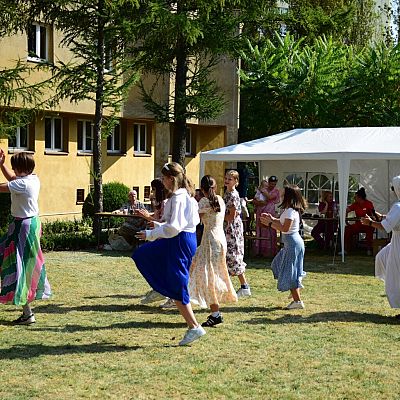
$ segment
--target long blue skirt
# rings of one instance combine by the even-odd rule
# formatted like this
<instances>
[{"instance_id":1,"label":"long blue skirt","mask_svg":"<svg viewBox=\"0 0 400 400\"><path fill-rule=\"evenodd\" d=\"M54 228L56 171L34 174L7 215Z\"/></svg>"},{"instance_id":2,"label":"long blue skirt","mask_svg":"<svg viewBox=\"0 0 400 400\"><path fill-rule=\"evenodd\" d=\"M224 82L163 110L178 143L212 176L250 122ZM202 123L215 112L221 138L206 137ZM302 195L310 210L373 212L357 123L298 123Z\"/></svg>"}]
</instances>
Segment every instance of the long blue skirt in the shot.
<instances>
[{"instance_id":1,"label":"long blue skirt","mask_svg":"<svg viewBox=\"0 0 400 400\"><path fill-rule=\"evenodd\" d=\"M286 291L291 289L302 288L302 279L306 274L303 270L304 253L305 251L304 242L299 233L290 234L283 234L281 235L284 246L278 253L273 260L271 265L274 277L274 278L278 280L277 287L279 291Z\"/></svg>"},{"instance_id":2,"label":"long blue skirt","mask_svg":"<svg viewBox=\"0 0 400 400\"><path fill-rule=\"evenodd\" d=\"M132 255L132 258L140 272L152 288L163 295L172 299L181 301L184 305L190 302L188 287L189 273L190 266L197 247L196 240L196 233L180 232L176 237L165 239L158 239L152 242L147 242L135 250Z\"/></svg>"}]
</instances>

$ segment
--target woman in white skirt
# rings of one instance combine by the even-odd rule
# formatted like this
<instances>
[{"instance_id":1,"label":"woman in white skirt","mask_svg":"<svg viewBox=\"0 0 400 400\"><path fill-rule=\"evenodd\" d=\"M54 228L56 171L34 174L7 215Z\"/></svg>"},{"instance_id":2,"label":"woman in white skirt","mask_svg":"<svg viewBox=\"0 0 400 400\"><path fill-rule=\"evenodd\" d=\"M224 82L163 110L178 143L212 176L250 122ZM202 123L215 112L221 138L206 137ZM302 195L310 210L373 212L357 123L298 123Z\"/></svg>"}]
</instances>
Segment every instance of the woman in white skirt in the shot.
<instances>
[{"instance_id":1,"label":"woman in white skirt","mask_svg":"<svg viewBox=\"0 0 400 400\"><path fill-rule=\"evenodd\" d=\"M385 290L389 303L392 308L400 308L400 201L397 201L392 206L387 215L383 217L382 222L374 221L368 216L361 218L362 224L370 226L374 228L384 230L388 233L392 232L391 242L376 254L375 265L375 276L385 282ZM398 199L400 200L400 176L397 176L392 179L392 191L394 191Z\"/></svg>"}]
</instances>

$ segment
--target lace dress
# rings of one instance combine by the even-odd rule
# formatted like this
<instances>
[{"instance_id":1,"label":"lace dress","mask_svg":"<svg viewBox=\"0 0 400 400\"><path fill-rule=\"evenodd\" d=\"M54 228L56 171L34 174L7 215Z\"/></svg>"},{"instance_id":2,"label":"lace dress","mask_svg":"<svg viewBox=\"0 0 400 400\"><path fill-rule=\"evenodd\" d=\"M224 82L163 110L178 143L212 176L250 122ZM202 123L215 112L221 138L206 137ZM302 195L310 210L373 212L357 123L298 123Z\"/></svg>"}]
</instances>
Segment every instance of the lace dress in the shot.
<instances>
[{"instance_id":1,"label":"lace dress","mask_svg":"<svg viewBox=\"0 0 400 400\"><path fill-rule=\"evenodd\" d=\"M217 213L210 207L208 198L202 198L199 202L199 210L204 226L204 230L201 243L197 250L192 262L190 269L189 282L189 290L191 302L204 308L208 307L212 304L218 304L238 301L237 297L229 276L226 263L226 251L227 247L223 224L225 213L225 204L221 197L217 195L221 210Z\"/></svg>"}]
</instances>

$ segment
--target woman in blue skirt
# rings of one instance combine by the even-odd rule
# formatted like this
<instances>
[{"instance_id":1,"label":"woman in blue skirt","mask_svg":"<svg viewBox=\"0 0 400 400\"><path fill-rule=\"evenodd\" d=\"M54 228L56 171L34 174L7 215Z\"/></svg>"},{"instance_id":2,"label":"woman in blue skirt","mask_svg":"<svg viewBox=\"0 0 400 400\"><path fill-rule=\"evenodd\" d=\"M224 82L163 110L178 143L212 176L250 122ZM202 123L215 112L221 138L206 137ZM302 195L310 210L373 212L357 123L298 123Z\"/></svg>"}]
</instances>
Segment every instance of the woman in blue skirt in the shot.
<instances>
[{"instance_id":1,"label":"woman in blue skirt","mask_svg":"<svg viewBox=\"0 0 400 400\"><path fill-rule=\"evenodd\" d=\"M303 197L299 188L294 185L290 185L283 188L283 201L279 207L283 210L279 218L274 217L268 213L262 213L260 219L263 224L281 232L282 241L284 246L274 258L271 265L274 276L278 281L277 287L279 291L285 291L290 290L293 301L285 308L290 309L304 309L304 304L300 297L300 289L303 287L301 281L306 274L303 270L304 252L304 242L299 233L301 215L307 207L307 202Z\"/></svg>"},{"instance_id":2,"label":"woman in blue skirt","mask_svg":"<svg viewBox=\"0 0 400 400\"><path fill-rule=\"evenodd\" d=\"M200 222L197 203L193 196L194 190L183 169L177 162L166 163L162 169L162 181L166 189L170 191L171 195L164 207L163 222L154 222L154 229L142 231L137 234L138 239L150 241L135 250L132 257L138 269L152 288L159 293L174 300L178 309L188 325L188 329L179 345L186 345L201 337L207 332L198 324L191 307L188 288L189 272L192 260L197 248L196 235L196 226Z\"/></svg>"}]
</instances>

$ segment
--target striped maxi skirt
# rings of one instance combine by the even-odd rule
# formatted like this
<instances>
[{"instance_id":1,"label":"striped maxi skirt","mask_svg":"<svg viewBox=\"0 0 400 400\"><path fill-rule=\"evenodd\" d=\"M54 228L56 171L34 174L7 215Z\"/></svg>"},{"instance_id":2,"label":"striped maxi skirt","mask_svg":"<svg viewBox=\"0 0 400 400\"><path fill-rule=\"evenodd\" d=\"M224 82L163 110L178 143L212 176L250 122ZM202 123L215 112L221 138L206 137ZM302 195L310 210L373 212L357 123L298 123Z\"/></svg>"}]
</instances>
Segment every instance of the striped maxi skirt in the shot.
<instances>
[{"instance_id":1,"label":"striped maxi skirt","mask_svg":"<svg viewBox=\"0 0 400 400\"><path fill-rule=\"evenodd\" d=\"M30 217L32 218L21 219L15 218L9 226L7 234L0 239L0 274L1 282L0 303L9 303L20 306L23 306L37 299L48 299L51 295L51 289L47 278L43 254L40 246L41 226L39 217Z\"/></svg>"}]
</instances>

